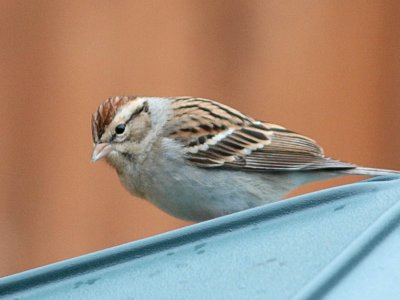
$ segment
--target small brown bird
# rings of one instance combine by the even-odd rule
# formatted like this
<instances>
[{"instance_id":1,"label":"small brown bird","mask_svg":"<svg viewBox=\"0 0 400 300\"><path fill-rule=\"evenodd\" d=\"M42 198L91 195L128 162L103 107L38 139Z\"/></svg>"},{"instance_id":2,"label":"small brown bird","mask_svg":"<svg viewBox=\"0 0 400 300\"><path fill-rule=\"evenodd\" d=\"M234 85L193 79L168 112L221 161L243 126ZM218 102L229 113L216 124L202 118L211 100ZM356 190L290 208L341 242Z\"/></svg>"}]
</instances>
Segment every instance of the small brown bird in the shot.
<instances>
[{"instance_id":1,"label":"small brown bird","mask_svg":"<svg viewBox=\"0 0 400 300\"><path fill-rule=\"evenodd\" d=\"M230 107L211 100L188 97L176 97L172 98L152 97L117 96L109 98L102 103L92 117L92 131L94 144L92 162L103 158L115 168L123 185L132 194L146 199L168 213L182 219L200 221L228 214L279 200L292 189L309 182L352 174L374 176L400 173L396 171L359 167L355 165L325 157L322 148L309 138L274 124L258 121Z\"/></svg>"}]
</instances>

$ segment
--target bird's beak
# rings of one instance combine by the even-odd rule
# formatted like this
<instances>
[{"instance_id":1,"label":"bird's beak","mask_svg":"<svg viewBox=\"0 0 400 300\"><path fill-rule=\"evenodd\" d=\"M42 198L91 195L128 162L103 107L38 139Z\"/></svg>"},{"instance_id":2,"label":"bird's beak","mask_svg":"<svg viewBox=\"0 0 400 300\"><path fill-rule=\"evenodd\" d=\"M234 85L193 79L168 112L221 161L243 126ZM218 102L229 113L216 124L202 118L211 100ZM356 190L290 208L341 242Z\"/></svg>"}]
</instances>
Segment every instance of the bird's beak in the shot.
<instances>
[{"instance_id":1,"label":"bird's beak","mask_svg":"<svg viewBox=\"0 0 400 300\"><path fill-rule=\"evenodd\" d=\"M94 162L105 157L106 156L111 152L112 148L110 144L108 143L100 143L94 145L94 149L93 149L91 161Z\"/></svg>"}]
</instances>

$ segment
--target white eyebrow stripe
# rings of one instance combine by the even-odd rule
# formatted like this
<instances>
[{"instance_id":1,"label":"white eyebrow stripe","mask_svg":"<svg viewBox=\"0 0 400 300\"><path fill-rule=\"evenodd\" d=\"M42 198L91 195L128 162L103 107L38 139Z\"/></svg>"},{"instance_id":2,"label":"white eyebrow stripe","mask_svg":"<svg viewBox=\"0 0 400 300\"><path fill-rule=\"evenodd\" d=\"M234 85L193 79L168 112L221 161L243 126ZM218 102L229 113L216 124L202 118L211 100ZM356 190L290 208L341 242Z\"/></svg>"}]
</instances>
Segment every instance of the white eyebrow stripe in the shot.
<instances>
[{"instance_id":1,"label":"white eyebrow stripe","mask_svg":"<svg viewBox=\"0 0 400 300\"><path fill-rule=\"evenodd\" d=\"M142 106L145 99L141 98L137 99L135 100L137 101L132 101L128 103L121 107L120 111L118 112L118 116L125 122L129 120L136 111L138 108Z\"/></svg>"}]
</instances>

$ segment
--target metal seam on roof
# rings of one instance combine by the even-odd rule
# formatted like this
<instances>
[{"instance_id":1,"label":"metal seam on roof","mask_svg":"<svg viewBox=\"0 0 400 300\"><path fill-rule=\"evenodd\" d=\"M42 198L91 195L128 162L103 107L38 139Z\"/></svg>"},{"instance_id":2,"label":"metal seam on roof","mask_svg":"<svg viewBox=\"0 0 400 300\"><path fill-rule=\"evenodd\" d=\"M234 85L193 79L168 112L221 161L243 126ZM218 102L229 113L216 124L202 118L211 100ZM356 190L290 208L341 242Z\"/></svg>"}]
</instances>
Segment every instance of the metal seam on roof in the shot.
<instances>
[{"instance_id":1,"label":"metal seam on roof","mask_svg":"<svg viewBox=\"0 0 400 300\"><path fill-rule=\"evenodd\" d=\"M294 296L293 300L300 300L307 299L311 300L316 299L320 299L339 282L342 276L349 272L370 252L376 247L378 243L386 237L390 232L394 230L394 225L398 225L400 221L400 201L393 205L390 209L383 213L381 217L373 223L339 255L298 293Z\"/></svg>"}]
</instances>

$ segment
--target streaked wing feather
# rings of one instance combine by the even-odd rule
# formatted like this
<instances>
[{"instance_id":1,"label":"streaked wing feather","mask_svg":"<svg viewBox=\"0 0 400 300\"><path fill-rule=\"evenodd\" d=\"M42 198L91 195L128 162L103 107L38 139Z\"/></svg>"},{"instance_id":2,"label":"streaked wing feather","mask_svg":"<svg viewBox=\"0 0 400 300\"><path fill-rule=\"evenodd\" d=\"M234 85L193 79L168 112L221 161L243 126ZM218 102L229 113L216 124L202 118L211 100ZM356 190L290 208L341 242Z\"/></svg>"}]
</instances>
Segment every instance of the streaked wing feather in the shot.
<instances>
[{"instance_id":1,"label":"streaked wing feather","mask_svg":"<svg viewBox=\"0 0 400 300\"><path fill-rule=\"evenodd\" d=\"M301 170L330 169L345 169L354 168L355 166L350 164L325 157L321 148L311 140L300 135L291 132L287 134L283 133L274 133L270 138L270 143L266 144L260 149L256 149L247 154L237 155L234 150L226 151L226 154L232 155L219 156L213 151L213 147L217 147L221 144L231 142L231 138L234 134L226 137L217 144L213 146L206 151L200 151L197 153L191 153L188 158L191 162L194 157L205 157L212 153L213 164L209 165L203 162L194 164L203 167L226 167L236 169L262 171L278 171Z\"/></svg>"},{"instance_id":2,"label":"streaked wing feather","mask_svg":"<svg viewBox=\"0 0 400 300\"><path fill-rule=\"evenodd\" d=\"M263 123L246 116L235 110L211 100L191 98L178 99L175 103L175 122L172 126L173 130L170 135L181 142L184 146L186 158L192 163L200 167L209 168L228 168L240 170L269 171L276 171L328 169L353 169L354 165L325 157L322 148L309 138L288 130L281 126L269 123Z\"/></svg>"}]
</instances>

